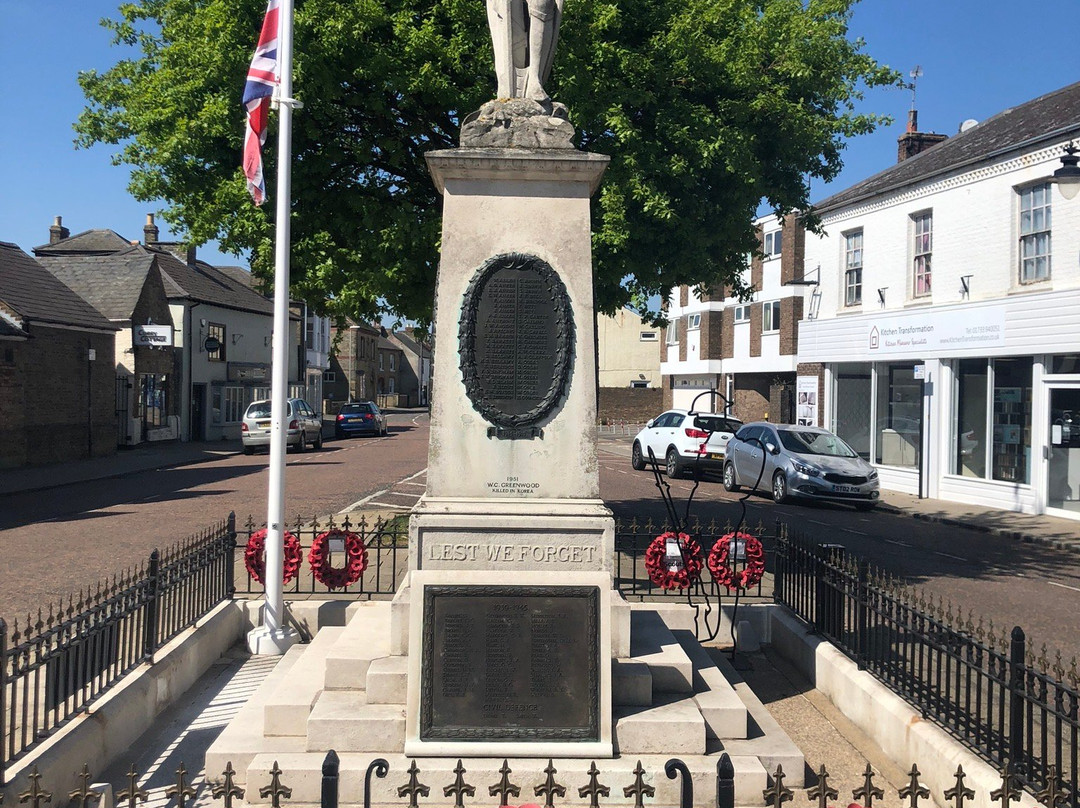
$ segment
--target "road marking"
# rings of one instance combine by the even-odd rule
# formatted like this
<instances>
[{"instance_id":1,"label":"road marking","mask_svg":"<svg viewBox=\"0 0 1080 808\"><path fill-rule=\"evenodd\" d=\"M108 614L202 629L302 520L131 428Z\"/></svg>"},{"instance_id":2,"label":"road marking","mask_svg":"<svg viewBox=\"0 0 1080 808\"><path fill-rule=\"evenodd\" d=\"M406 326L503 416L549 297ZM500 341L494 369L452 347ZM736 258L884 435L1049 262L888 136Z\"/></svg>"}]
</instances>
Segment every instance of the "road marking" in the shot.
<instances>
[{"instance_id":1,"label":"road marking","mask_svg":"<svg viewBox=\"0 0 1080 808\"><path fill-rule=\"evenodd\" d=\"M1046 581L1050 585L1068 589L1076 592L1080 592L1080 588L1072 586L1051 581Z\"/></svg>"},{"instance_id":2,"label":"road marking","mask_svg":"<svg viewBox=\"0 0 1080 808\"><path fill-rule=\"evenodd\" d=\"M377 504L372 502L375 498L380 497L392 491L393 488L411 481L423 474L427 472L427 467L395 483L391 486L376 492L353 503L340 511L339 514L357 510L368 503Z\"/></svg>"},{"instance_id":3,"label":"road marking","mask_svg":"<svg viewBox=\"0 0 1080 808\"><path fill-rule=\"evenodd\" d=\"M627 474L630 473L623 469L611 469L613 470L623 474Z\"/></svg>"},{"instance_id":4,"label":"road marking","mask_svg":"<svg viewBox=\"0 0 1080 808\"><path fill-rule=\"evenodd\" d=\"M961 561L968 561L968 559L940 551L933 551L935 554L946 557L956 560Z\"/></svg>"},{"instance_id":5,"label":"road marking","mask_svg":"<svg viewBox=\"0 0 1080 808\"><path fill-rule=\"evenodd\" d=\"M805 519L804 521L821 526L832 527L831 524L820 521L808 519Z\"/></svg>"},{"instance_id":6,"label":"road marking","mask_svg":"<svg viewBox=\"0 0 1080 808\"><path fill-rule=\"evenodd\" d=\"M885 542L896 545L906 547L912 547L913 545L903 542L895 540L884 539Z\"/></svg>"},{"instance_id":7,"label":"road marking","mask_svg":"<svg viewBox=\"0 0 1080 808\"><path fill-rule=\"evenodd\" d=\"M858 535L867 536L871 534L849 528L839 528L843 531L853 533Z\"/></svg>"},{"instance_id":8,"label":"road marking","mask_svg":"<svg viewBox=\"0 0 1080 808\"><path fill-rule=\"evenodd\" d=\"M401 483L401 485L415 486L416 487L426 488L426 483L406 482Z\"/></svg>"}]
</instances>

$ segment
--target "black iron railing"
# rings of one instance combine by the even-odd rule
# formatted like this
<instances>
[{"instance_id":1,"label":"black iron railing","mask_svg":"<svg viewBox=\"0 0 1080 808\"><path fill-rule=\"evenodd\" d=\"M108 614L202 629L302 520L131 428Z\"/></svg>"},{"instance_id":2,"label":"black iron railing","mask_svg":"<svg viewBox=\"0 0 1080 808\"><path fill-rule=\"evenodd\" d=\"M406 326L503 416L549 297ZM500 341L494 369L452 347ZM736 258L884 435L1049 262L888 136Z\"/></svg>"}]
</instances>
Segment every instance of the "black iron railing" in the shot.
<instances>
[{"instance_id":1,"label":"black iron railing","mask_svg":"<svg viewBox=\"0 0 1080 808\"><path fill-rule=\"evenodd\" d=\"M914 591L889 575L849 555L841 545L816 544L778 524L775 557L775 597L870 673L991 763L1000 767L1010 760L1013 773L1032 792L1058 780L1069 793L1061 804L1080 808L1078 773L1080 683L1075 658L1066 665L1058 654L1051 660L1044 647L1040 653L1028 648L1023 630L1016 626L1009 634L969 612L966 616L947 602Z\"/></svg>"},{"instance_id":2,"label":"black iron railing","mask_svg":"<svg viewBox=\"0 0 1080 808\"><path fill-rule=\"evenodd\" d=\"M0 784L4 783L5 768L45 741L54 730L81 712L144 661L152 663L155 651L232 594L235 527L233 515L161 553L155 550L146 564L127 571L56 604L52 604L8 625L0 619Z\"/></svg>"}]
</instances>

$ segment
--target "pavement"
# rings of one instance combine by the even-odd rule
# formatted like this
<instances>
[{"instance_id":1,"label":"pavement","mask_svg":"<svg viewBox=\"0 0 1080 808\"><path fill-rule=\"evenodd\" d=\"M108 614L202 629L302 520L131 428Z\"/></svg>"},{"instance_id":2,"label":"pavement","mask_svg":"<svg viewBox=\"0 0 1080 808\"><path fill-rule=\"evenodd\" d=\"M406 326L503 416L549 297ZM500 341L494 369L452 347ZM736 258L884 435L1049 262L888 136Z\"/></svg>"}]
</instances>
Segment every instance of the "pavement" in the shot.
<instances>
[{"instance_id":1,"label":"pavement","mask_svg":"<svg viewBox=\"0 0 1080 808\"><path fill-rule=\"evenodd\" d=\"M237 454L241 448L236 440L211 442L176 442L145 444L129 449L122 449L113 455L54 465L0 469L0 497L6 494L22 494L62 487L81 482L121 477L156 469L175 467L217 460ZM1026 542L1042 544L1080 553L1080 521L1044 515L1033 515L934 499L926 499L891 491L884 491L880 508L891 513L908 515L916 519L958 526ZM414 413L420 410L402 410L401 413Z\"/></svg>"}]
</instances>

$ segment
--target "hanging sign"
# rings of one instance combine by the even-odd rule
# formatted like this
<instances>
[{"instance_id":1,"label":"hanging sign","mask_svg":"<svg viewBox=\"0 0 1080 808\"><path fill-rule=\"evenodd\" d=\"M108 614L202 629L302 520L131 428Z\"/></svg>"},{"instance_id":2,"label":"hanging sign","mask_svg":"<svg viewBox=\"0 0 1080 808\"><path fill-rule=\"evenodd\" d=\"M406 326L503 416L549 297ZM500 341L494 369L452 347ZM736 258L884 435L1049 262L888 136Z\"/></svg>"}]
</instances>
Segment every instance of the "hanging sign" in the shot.
<instances>
[{"instance_id":1,"label":"hanging sign","mask_svg":"<svg viewBox=\"0 0 1080 808\"><path fill-rule=\"evenodd\" d=\"M134 325L133 330L133 342L134 346L153 347L173 347L173 333L171 325Z\"/></svg>"}]
</instances>

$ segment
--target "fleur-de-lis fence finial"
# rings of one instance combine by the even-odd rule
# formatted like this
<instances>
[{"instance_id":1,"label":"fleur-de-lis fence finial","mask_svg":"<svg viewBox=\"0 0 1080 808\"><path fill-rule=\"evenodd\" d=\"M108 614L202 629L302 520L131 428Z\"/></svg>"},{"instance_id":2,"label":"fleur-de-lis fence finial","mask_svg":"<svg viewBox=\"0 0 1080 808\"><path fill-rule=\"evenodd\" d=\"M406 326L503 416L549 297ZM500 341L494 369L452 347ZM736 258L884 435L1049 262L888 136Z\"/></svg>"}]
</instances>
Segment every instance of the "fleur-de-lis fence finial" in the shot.
<instances>
[{"instance_id":1,"label":"fleur-de-lis fence finial","mask_svg":"<svg viewBox=\"0 0 1080 808\"><path fill-rule=\"evenodd\" d=\"M807 793L808 798L812 801L816 800L818 804L818 808L829 808L828 803L828 799L838 799L838 790L828 785L829 775L823 762L817 773L818 781Z\"/></svg>"},{"instance_id":2,"label":"fleur-de-lis fence finial","mask_svg":"<svg viewBox=\"0 0 1080 808\"><path fill-rule=\"evenodd\" d=\"M590 801L590 808L599 808L599 796L607 797L610 796L610 788L600 783L598 779L599 771L596 766L595 761L591 761L588 773L590 777L589 783L585 786L579 788L579 797L583 798L588 796Z\"/></svg>"},{"instance_id":3,"label":"fleur-de-lis fence finial","mask_svg":"<svg viewBox=\"0 0 1080 808\"><path fill-rule=\"evenodd\" d=\"M908 774L910 779L908 785L898 791L899 798L909 800L909 808L919 808L918 799L927 799L930 797L930 790L919 782L920 772L914 762Z\"/></svg>"},{"instance_id":4,"label":"fleur-de-lis fence finial","mask_svg":"<svg viewBox=\"0 0 1080 808\"><path fill-rule=\"evenodd\" d=\"M409 808L418 808L417 796L428 797L430 790L428 786L419 782L418 778L419 770L415 760L412 760L408 770L409 776L409 782L399 787L397 791L399 797L409 796Z\"/></svg>"},{"instance_id":5,"label":"fleur-de-lis fence finial","mask_svg":"<svg viewBox=\"0 0 1080 808\"><path fill-rule=\"evenodd\" d=\"M19 795L20 803L30 803L32 808L41 808L41 802L51 802L52 792L46 791L40 786L40 781L41 775L36 764L35 764L27 776L31 784L29 789Z\"/></svg>"},{"instance_id":6,"label":"fleur-de-lis fence finial","mask_svg":"<svg viewBox=\"0 0 1080 808\"><path fill-rule=\"evenodd\" d=\"M501 777L498 783L489 787L489 796L499 796L499 806L509 805L508 796L518 797L520 793L520 787L510 781L509 777L512 772L508 764L507 759L504 758L500 771Z\"/></svg>"},{"instance_id":7,"label":"fleur-de-lis fence finial","mask_svg":"<svg viewBox=\"0 0 1080 808\"><path fill-rule=\"evenodd\" d=\"M874 772L869 762L867 762L863 775L863 784L860 788L853 790L852 795L855 800L865 808L873 808L873 803L874 799L884 799L884 791L873 784Z\"/></svg>"},{"instance_id":8,"label":"fleur-de-lis fence finial","mask_svg":"<svg viewBox=\"0 0 1080 808\"><path fill-rule=\"evenodd\" d=\"M763 799L773 808L782 808L782 803L793 800L793 791L783 785L784 780L786 776L781 765L779 763L773 776L773 785L763 791Z\"/></svg>"},{"instance_id":9,"label":"fleur-de-lis fence finial","mask_svg":"<svg viewBox=\"0 0 1080 808\"><path fill-rule=\"evenodd\" d=\"M1036 797L1045 808L1059 808L1059 805L1068 797L1068 792L1060 787L1060 783L1057 765L1052 764L1048 766L1046 787L1042 790L1036 793Z\"/></svg>"},{"instance_id":10,"label":"fleur-de-lis fence finial","mask_svg":"<svg viewBox=\"0 0 1080 808\"><path fill-rule=\"evenodd\" d=\"M634 770L635 780L632 785L624 787L624 797L634 796L634 808L643 808L643 797L654 797L656 788L644 782L644 776L645 772L639 759Z\"/></svg>"},{"instance_id":11,"label":"fleur-de-lis fence finial","mask_svg":"<svg viewBox=\"0 0 1080 808\"><path fill-rule=\"evenodd\" d=\"M234 779L235 773L231 761L229 761L223 773L224 777L224 781L222 784L214 785L211 790L212 797L215 799L220 799L224 798L224 808L232 808L232 802L233 798L243 799L245 791L234 784Z\"/></svg>"},{"instance_id":12,"label":"fleur-de-lis fence finial","mask_svg":"<svg viewBox=\"0 0 1080 808\"><path fill-rule=\"evenodd\" d=\"M177 780L175 784L168 787L165 792L167 797L175 797L177 801L177 808L185 808L187 798L195 798L197 791L186 782L186 776L187 772L182 762L176 772L177 776Z\"/></svg>"},{"instance_id":13,"label":"fleur-de-lis fence finial","mask_svg":"<svg viewBox=\"0 0 1080 808\"><path fill-rule=\"evenodd\" d=\"M548 764L544 771L546 775L545 782L534 787L534 796L545 796L544 808L554 808L554 797L557 796L561 798L565 798L566 790L564 786L555 781L554 776L558 771L553 765L553 760L549 758Z\"/></svg>"},{"instance_id":14,"label":"fleur-de-lis fence finial","mask_svg":"<svg viewBox=\"0 0 1080 808\"><path fill-rule=\"evenodd\" d=\"M270 796L272 808L280 808L281 798L290 799L292 794L292 788L285 786L280 779L282 772L276 759L270 772L271 776L271 781L270 785L260 788L259 793L260 797L264 799Z\"/></svg>"},{"instance_id":15,"label":"fleur-de-lis fence finial","mask_svg":"<svg viewBox=\"0 0 1080 808\"><path fill-rule=\"evenodd\" d=\"M991 802L1000 802L1002 808L1008 808L1009 801L1019 801L1022 792L1018 778L1013 774L1011 761L1006 758L1000 771L1000 775L1002 779L1002 787L990 793Z\"/></svg>"},{"instance_id":16,"label":"fleur-de-lis fence finial","mask_svg":"<svg viewBox=\"0 0 1080 808\"><path fill-rule=\"evenodd\" d=\"M975 795L974 790L965 787L964 782L966 776L961 765L959 765L955 774L956 782L954 786L943 793L946 800L951 800L954 808L964 808L964 801L974 799Z\"/></svg>"},{"instance_id":17,"label":"fleur-de-lis fence finial","mask_svg":"<svg viewBox=\"0 0 1080 808\"><path fill-rule=\"evenodd\" d=\"M464 775L466 771L462 763L461 759L458 759L457 764L454 770L455 775L455 779L454 783L443 788L444 796L448 797L453 795L455 800L455 808L463 808L463 797L468 796L472 797L475 796L475 787L469 784L464 781Z\"/></svg>"},{"instance_id":18,"label":"fleur-de-lis fence finial","mask_svg":"<svg viewBox=\"0 0 1080 808\"><path fill-rule=\"evenodd\" d=\"M132 763L127 774L128 782L128 788L120 791L116 795L116 801L118 806L127 801L127 808L136 808L136 802L139 801L145 803L150 795L148 791L138 787L138 775Z\"/></svg>"},{"instance_id":19,"label":"fleur-de-lis fence finial","mask_svg":"<svg viewBox=\"0 0 1080 808\"><path fill-rule=\"evenodd\" d=\"M75 802L80 808L88 808L90 802L96 802L100 800L101 796L101 792L90 789L90 781L92 777L87 764L84 763L82 770L77 776L81 781L80 788L69 793L69 798Z\"/></svg>"}]
</instances>

